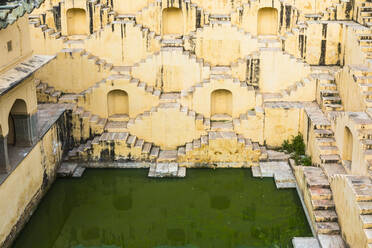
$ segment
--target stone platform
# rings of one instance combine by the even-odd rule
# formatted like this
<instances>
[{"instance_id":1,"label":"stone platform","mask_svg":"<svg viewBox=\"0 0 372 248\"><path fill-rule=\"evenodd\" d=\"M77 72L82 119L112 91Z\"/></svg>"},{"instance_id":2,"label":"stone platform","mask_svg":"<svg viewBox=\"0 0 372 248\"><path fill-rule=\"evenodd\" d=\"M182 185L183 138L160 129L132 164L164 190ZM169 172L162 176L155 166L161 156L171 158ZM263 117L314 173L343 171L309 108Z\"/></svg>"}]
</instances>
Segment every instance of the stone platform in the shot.
<instances>
[{"instance_id":1,"label":"stone platform","mask_svg":"<svg viewBox=\"0 0 372 248\"><path fill-rule=\"evenodd\" d=\"M153 178L182 178L186 177L186 167L179 167L178 163L157 163L150 165L150 167L148 177Z\"/></svg>"},{"instance_id":2,"label":"stone platform","mask_svg":"<svg viewBox=\"0 0 372 248\"><path fill-rule=\"evenodd\" d=\"M313 237L294 237L292 240L293 247L296 248L320 248L320 245L317 239Z\"/></svg>"},{"instance_id":3,"label":"stone platform","mask_svg":"<svg viewBox=\"0 0 372 248\"><path fill-rule=\"evenodd\" d=\"M275 183L277 188L280 189L292 188L296 188L296 180L289 165L287 161L271 161L269 162L260 162L258 166L256 166L252 167L252 173L253 177L261 177L259 178L268 177L274 177Z\"/></svg>"},{"instance_id":4,"label":"stone platform","mask_svg":"<svg viewBox=\"0 0 372 248\"><path fill-rule=\"evenodd\" d=\"M57 171L57 176L60 177L69 177L78 178L82 177L83 174L85 170L85 167L80 166L76 163L69 163L65 162L61 164Z\"/></svg>"}]
</instances>

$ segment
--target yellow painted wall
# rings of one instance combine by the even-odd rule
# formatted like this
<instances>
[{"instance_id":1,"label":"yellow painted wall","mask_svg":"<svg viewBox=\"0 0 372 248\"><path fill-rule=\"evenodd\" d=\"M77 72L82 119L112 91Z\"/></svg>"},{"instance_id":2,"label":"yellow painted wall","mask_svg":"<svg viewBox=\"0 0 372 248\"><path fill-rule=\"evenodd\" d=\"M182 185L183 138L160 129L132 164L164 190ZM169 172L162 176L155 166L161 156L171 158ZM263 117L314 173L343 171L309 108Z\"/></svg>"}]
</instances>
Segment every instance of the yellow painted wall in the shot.
<instances>
[{"instance_id":1,"label":"yellow painted wall","mask_svg":"<svg viewBox=\"0 0 372 248\"><path fill-rule=\"evenodd\" d=\"M56 166L58 166L62 156L61 145L58 140L57 127L54 125L43 138L31 151L12 173L8 177L0 186L0 195L1 199L8 199L0 202L0 219L2 220L0 223L0 244L2 244L23 213L26 207L33 199L33 198L42 193L41 188L43 182L44 172L47 174L49 179L54 179Z\"/></svg>"},{"instance_id":2,"label":"yellow painted wall","mask_svg":"<svg viewBox=\"0 0 372 248\"><path fill-rule=\"evenodd\" d=\"M25 15L17 20L17 21L10 25L5 29L0 30L0 72L6 69L10 66L17 62L22 58L31 55L32 51L30 40L30 34L28 20L28 16L26 13ZM12 50L8 51L8 42L12 43L10 44Z\"/></svg>"},{"instance_id":3,"label":"yellow painted wall","mask_svg":"<svg viewBox=\"0 0 372 248\"><path fill-rule=\"evenodd\" d=\"M111 68L103 64L97 63L97 59L91 55L86 53L81 49L66 49L58 52L56 59L55 59L35 73L35 77L43 82L47 83L56 89L66 93L79 93L87 89L108 76L112 73Z\"/></svg>"},{"instance_id":4,"label":"yellow painted wall","mask_svg":"<svg viewBox=\"0 0 372 248\"><path fill-rule=\"evenodd\" d=\"M288 140L295 136L300 132L303 120L302 119L302 113L303 109L297 108L286 109L282 108L269 108L265 108L264 133L264 138L268 146L277 147L281 146L284 140Z\"/></svg>"},{"instance_id":5,"label":"yellow painted wall","mask_svg":"<svg viewBox=\"0 0 372 248\"><path fill-rule=\"evenodd\" d=\"M193 86L196 84L201 82L208 77L209 67L205 66L201 61L198 61L189 54L183 52L182 48L169 48L165 49L162 49L160 53L154 55L149 57L144 61L135 67L132 68L132 73L133 77L139 79L139 80L164 91L165 92L178 92Z\"/></svg>"},{"instance_id":6,"label":"yellow painted wall","mask_svg":"<svg viewBox=\"0 0 372 248\"><path fill-rule=\"evenodd\" d=\"M185 143L190 142L194 139L200 138L201 134L206 134L204 130L198 130L196 126L195 117L193 116L189 116L187 112L180 112L180 104L179 107L172 108L162 107L158 107L157 112L152 112L150 116L143 116L140 120L136 120L135 125L128 125L129 132L149 142L152 142L164 149L168 150L175 149L179 146L185 145Z\"/></svg>"},{"instance_id":7,"label":"yellow painted wall","mask_svg":"<svg viewBox=\"0 0 372 248\"><path fill-rule=\"evenodd\" d=\"M155 0L142 0L130 1L114 0L113 3L115 10L118 14L134 14L142 9L155 2Z\"/></svg>"}]
</instances>

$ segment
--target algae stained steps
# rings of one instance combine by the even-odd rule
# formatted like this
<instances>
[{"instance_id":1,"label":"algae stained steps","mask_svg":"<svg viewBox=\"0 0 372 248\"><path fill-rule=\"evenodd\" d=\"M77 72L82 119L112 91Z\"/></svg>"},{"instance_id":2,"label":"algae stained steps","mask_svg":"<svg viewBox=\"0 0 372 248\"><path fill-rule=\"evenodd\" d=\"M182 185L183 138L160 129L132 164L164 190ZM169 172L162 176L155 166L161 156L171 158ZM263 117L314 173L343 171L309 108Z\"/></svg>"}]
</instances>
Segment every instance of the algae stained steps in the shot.
<instances>
[{"instance_id":1,"label":"algae stained steps","mask_svg":"<svg viewBox=\"0 0 372 248\"><path fill-rule=\"evenodd\" d=\"M135 136L127 132L105 132L101 135L97 136L83 144L72 149L68 154L65 160L72 161L79 161L83 162L92 161L143 161L165 163L176 162L191 166L198 164L220 163L221 166L228 167L233 167L250 166L256 163L260 160L265 160L267 156L266 150L257 143L243 137L231 131L211 131L205 135L173 150L162 149L154 143L148 142ZM226 149L227 146L232 149Z\"/></svg>"}]
</instances>

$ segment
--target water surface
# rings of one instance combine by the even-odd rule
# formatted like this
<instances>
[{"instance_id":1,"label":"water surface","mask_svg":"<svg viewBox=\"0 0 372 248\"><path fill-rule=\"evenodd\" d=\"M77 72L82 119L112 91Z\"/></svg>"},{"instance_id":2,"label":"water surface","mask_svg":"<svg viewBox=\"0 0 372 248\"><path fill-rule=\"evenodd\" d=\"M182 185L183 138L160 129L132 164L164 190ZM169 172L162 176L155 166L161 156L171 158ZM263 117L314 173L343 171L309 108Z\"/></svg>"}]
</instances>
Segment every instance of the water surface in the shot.
<instances>
[{"instance_id":1,"label":"water surface","mask_svg":"<svg viewBox=\"0 0 372 248\"><path fill-rule=\"evenodd\" d=\"M277 190L272 178L262 179L252 178L250 169L188 169L186 179L147 179L147 169L105 170L87 170L82 179L58 179L47 194L14 245L14 248L165 248L175 247L180 248L220 248L291 247L291 239L295 236L311 236L311 231L308 225L299 199L295 190Z\"/></svg>"}]
</instances>

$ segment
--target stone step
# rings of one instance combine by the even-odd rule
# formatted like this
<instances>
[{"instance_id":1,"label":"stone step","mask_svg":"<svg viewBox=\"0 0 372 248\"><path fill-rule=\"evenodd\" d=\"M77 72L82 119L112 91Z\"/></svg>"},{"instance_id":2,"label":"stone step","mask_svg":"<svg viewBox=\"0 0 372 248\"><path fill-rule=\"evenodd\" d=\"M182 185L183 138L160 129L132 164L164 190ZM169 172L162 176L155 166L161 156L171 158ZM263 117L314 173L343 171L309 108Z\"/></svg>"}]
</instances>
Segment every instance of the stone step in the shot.
<instances>
[{"instance_id":1,"label":"stone step","mask_svg":"<svg viewBox=\"0 0 372 248\"><path fill-rule=\"evenodd\" d=\"M74 148L68 152L68 157L71 159L76 158L78 155L78 148Z\"/></svg>"},{"instance_id":2,"label":"stone step","mask_svg":"<svg viewBox=\"0 0 372 248\"><path fill-rule=\"evenodd\" d=\"M135 144L134 147L140 149L142 151L144 143L144 140L142 139L137 139Z\"/></svg>"},{"instance_id":3,"label":"stone step","mask_svg":"<svg viewBox=\"0 0 372 248\"><path fill-rule=\"evenodd\" d=\"M361 139L372 139L372 130L370 129L358 129L358 137Z\"/></svg>"},{"instance_id":4,"label":"stone step","mask_svg":"<svg viewBox=\"0 0 372 248\"><path fill-rule=\"evenodd\" d=\"M320 145L318 146L335 146L336 142L334 138L333 137L331 138L316 138L316 142Z\"/></svg>"},{"instance_id":5,"label":"stone step","mask_svg":"<svg viewBox=\"0 0 372 248\"><path fill-rule=\"evenodd\" d=\"M320 90L320 94L325 97L334 97L339 96L339 94L337 90Z\"/></svg>"},{"instance_id":6,"label":"stone step","mask_svg":"<svg viewBox=\"0 0 372 248\"><path fill-rule=\"evenodd\" d=\"M57 171L57 176L60 177L68 177L72 176L72 175L78 166L77 163L62 162Z\"/></svg>"},{"instance_id":7,"label":"stone step","mask_svg":"<svg viewBox=\"0 0 372 248\"><path fill-rule=\"evenodd\" d=\"M329 183L327 178L323 172L321 168L317 167L304 167L304 175L307 186L311 188L313 187L316 188L330 188Z\"/></svg>"},{"instance_id":8,"label":"stone step","mask_svg":"<svg viewBox=\"0 0 372 248\"><path fill-rule=\"evenodd\" d=\"M358 202L356 203L357 205L357 209L358 207L359 214L368 215L372 214L372 202Z\"/></svg>"},{"instance_id":9,"label":"stone step","mask_svg":"<svg viewBox=\"0 0 372 248\"><path fill-rule=\"evenodd\" d=\"M331 163L327 164L321 164L321 168L322 167L325 174L328 178L337 174L347 174L344 167L339 163Z\"/></svg>"},{"instance_id":10,"label":"stone step","mask_svg":"<svg viewBox=\"0 0 372 248\"><path fill-rule=\"evenodd\" d=\"M347 248L341 236L342 235L338 235L332 234L331 235L325 234L318 234L318 239L320 244L322 248Z\"/></svg>"},{"instance_id":11,"label":"stone step","mask_svg":"<svg viewBox=\"0 0 372 248\"><path fill-rule=\"evenodd\" d=\"M325 155L339 154L338 153L338 148L335 146L319 146L319 148L320 154Z\"/></svg>"},{"instance_id":12,"label":"stone step","mask_svg":"<svg viewBox=\"0 0 372 248\"><path fill-rule=\"evenodd\" d=\"M337 222L317 222L315 225L316 232L319 234L339 234L340 232L340 228Z\"/></svg>"},{"instance_id":13,"label":"stone step","mask_svg":"<svg viewBox=\"0 0 372 248\"><path fill-rule=\"evenodd\" d=\"M86 168L84 167L78 166L75 170L72 175L73 178L78 178L82 177L83 174Z\"/></svg>"},{"instance_id":14,"label":"stone step","mask_svg":"<svg viewBox=\"0 0 372 248\"><path fill-rule=\"evenodd\" d=\"M309 191L310 195L312 200L331 200L332 198L332 193L330 189L326 188L310 188Z\"/></svg>"},{"instance_id":15,"label":"stone step","mask_svg":"<svg viewBox=\"0 0 372 248\"><path fill-rule=\"evenodd\" d=\"M368 243L372 243L372 229L363 229L364 233Z\"/></svg>"},{"instance_id":16,"label":"stone step","mask_svg":"<svg viewBox=\"0 0 372 248\"><path fill-rule=\"evenodd\" d=\"M251 168L252 172L252 176L255 177L260 177L261 179L262 175L261 170L259 166L252 166Z\"/></svg>"},{"instance_id":17,"label":"stone step","mask_svg":"<svg viewBox=\"0 0 372 248\"><path fill-rule=\"evenodd\" d=\"M142 149L142 153L145 154L150 154L152 146L152 143L145 142Z\"/></svg>"},{"instance_id":18,"label":"stone step","mask_svg":"<svg viewBox=\"0 0 372 248\"><path fill-rule=\"evenodd\" d=\"M154 159L158 158L160 149L159 147L153 146L151 149L150 155L150 159Z\"/></svg>"},{"instance_id":19,"label":"stone step","mask_svg":"<svg viewBox=\"0 0 372 248\"><path fill-rule=\"evenodd\" d=\"M127 131L127 126L128 122L126 121L110 121L110 120L106 123L105 127L105 131L110 132L123 132Z\"/></svg>"},{"instance_id":20,"label":"stone step","mask_svg":"<svg viewBox=\"0 0 372 248\"><path fill-rule=\"evenodd\" d=\"M315 131L314 129L315 136L318 138L329 138L333 137L334 134L333 133L331 130L323 129L316 129Z\"/></svg>"},{"instance_id":21,"label":"stone step","mask_svg":"<svg viewBox=\"0 0 372 248\"><path fill-rule=\"evenodd\" d=\"M338 218L337 215L337 213L333 210L316 210L314 211L313 212L314 218L316 222L336 222Z\"/></svg>"},{"instance_id":22,"label":"stone step","mask_svg":"<svg viewBox=\"0 0 372 248\"><path fill-rule=\"evenodd\" d=\"M342 104L325 104L322 106L324 106L326 111L342 111L343 109L343 108Z\"/></svg>"},{"instance_id":23,"label":"stone step","mask_svg":"<svg viewBox=\"0 0 372 248\"><path fill-rule=\"evenodd\" d=\"M361 221L363 224L363 228L366 229L372 229L372 215L360 215Z\"/></svg>"},{"instance_id":24,"label":"stone step","mask_svg":"<svg viewBox=\"0 0 372 248\"><path fill-rule=\"evenodd\" d=\"M333 91L337 90L337 85L333 83L322 83L318 86L320 86L320 90L333 90Z\"/></svg>"},{"instance_id":25,"label":"stone step","mask_svg":"<svg viewBox=\"0 0 372 248\"><path fill-rule=\"evenodd\" d=\"M177 155L178 151L176 150L161 150L158 157L157 162L169 162L176 161L177 159Z\"/></svg>"},{"instance_id":26,"label":"stone step","mask_svg":"<svg viewBox=\"0 0 372 248\"><path fill-rule=\"evenodd\" d=\"M185 156L186 154L186 150L185 146L180 147L178 149L177 156Z\"/></svg>"},{"instance_id":27,"label":"stone step","mask_svg":"<svg viewBox=\"0 0 372 248\"><path fill-rule=\"evenodd\" d=\"M293 247L296 248L321 248L317 239L318 238L308 237L294 237L292 240Z\"/></svg>"},{"instance_id":28,"label":"stone step","mask_svg":"<svg viewBox=\"0 0 372 248\"><path fill-rule=\"evenodd\" d=\"M372 149L366 149L364 152L364 157L367 161L368 160L372 159Z\"/></svg>"},{"instance_id":29,"label":"stone step","mask_svg":"<svg viewBox=\"0 0 372 248\"><path fill-rule=\"evenodd\" d=\"M372 201L372 185L370 184L360 184L358 185L353 185L353 189L355 194L355 197L356 201L360 202L361 201Z\"/></svg>"},{"instance_id":30,"label":"stone step","mask_svg":"<svg viewBox=\"0 0 372 248\"><path fill-rule=\"evenodd\" d=\"M313 206L313 210L333 210L335 208L335 204L334 204L333 200L311 200L312 206Z\"/></svg>"},{"instance_id":31,"label":"stone step","mask_svg":"<svg viewBox=\"0 0 372 248\"><path fill-rule=\"evenodd\" d=\"M129 121L129 116L126 114L113 114L115 115L110 115L108 118L109 121L112 122L125 122Z\"/></svg>"},{"instance_id":32,"label":"stone step","mask_svg":"<svg viewBox=\"0 0 372 248\"><path fill-rule=\"evenodd\" d=\"M363 146L364 149L372 149L372 139L362 139L364 140L360 140L360 142Z\"/></svg>"},{"instance_id":33,"label":"stone step","mask_svg":"<svg viewBox=\"0 0 372 248\"><path fill-rule=\"evenodd\" d=\"M135 145L137 138L137 137L133 135L129 135L129 136L126 142L128 146L133 147Z\"/></svg>"},{"instance_id":34,"label":"stone step","mask_svg":"<svg viewBox=\"0 0 372 248\"><path fill-rule=\"evenodd\" d=\"M233 130L233 122L231 121L227 121L223 122L219 121L211 121L211 130L216 131L221 131L226 130L224 131Z\"/></svg>"},{"instance_id":35,"label":"stone step","mask_svg":"<svg viewBox=\"0 0 372 248\"><path fill-rule=\"evenodd\" d=\"M329 163L339 163L341 158L340 157L338 154L334 154L330 155L320 155L321 164L322 163L326 164Z\"/></svg>"},{"instance_id":36,"label":"stone step","mask_svg":"<svg viewBox=\"0 0 372 248\"><path fill-rule=\"evenodd\" d=\"M341 98L338 96L333 96L331 97L322 97L323 104L334 104L336 103L340 104L341 102Z\"/></svg>"}]
</instances>

